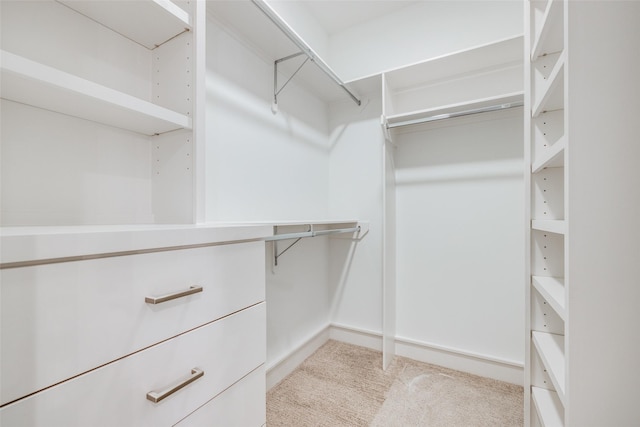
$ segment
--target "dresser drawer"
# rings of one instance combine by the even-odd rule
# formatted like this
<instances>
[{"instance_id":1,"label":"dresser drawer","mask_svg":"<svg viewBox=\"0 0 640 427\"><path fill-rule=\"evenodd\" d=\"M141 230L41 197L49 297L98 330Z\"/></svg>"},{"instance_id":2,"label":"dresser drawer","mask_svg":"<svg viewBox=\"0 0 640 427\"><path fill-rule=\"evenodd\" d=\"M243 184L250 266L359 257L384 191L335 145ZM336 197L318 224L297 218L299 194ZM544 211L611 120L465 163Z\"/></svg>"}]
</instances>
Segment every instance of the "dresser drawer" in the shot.
<instances>
[{"instance_id":1,"label":"dresser drawer","mask_svg":"<svg viewBox=\"0 0 640 427\"><path fill-rule=\"evenodd\" d=\"M263 365L266 357L265 302L254 306L97 369L0 409L0 425L25 427L32 426L62 427L83 426L151 426L156 427L173 425L212 399L248 373ZM165 389L191 374L193 368L204 371L203 376L157 403L148 400L147 393Z\"/></svg>"},{"instance_id":2,"label":"dresser drawer","mask_svg":"<svg viewBox=\"0 0 640 427\"><path fill-rule=\"evenodd\" d=\"M169 338L223 316L264 300L265 262L263 242L244 243L98 259L2 270L0 293L1 349L1 400L3 404ZM145 303L145 298L159 296L186 289L192 286L202 286L202 292L156 304Z\"/></svg>"},{"instance_id":3,"label":"dresser drawer","mask_svg":"<svg viewBox=\"0 0 640 427\"><path fill-rule=\"evenodd\" d=\"M213 426L236 427L260 427L266 423L266 379L264 365L246 376L202 407L178 423L176 427L194 427Z\"/></svg>"}]
</instances>

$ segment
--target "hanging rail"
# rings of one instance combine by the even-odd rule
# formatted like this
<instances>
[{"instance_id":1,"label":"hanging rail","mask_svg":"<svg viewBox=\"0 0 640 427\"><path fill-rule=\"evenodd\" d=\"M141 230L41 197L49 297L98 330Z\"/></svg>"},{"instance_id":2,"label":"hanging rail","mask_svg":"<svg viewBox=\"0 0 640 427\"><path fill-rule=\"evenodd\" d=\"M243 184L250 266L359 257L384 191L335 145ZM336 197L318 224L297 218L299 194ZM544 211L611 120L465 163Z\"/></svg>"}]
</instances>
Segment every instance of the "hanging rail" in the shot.
<instances>
[{"instance_id":1,"label":"hanging rail","mask_svg":"<svg viewBox=\"0 0 640 427\"><path fill-rule=\"evenodd\" d=\"M251 0L253 4L259 8L296 46L329 77L348 94L355 103L359 106L361 105L361 100L352 92L347 88L345 84L333 71L315 52L311 47L307 45L297 33L292 29L288 25L264 0Z\"/></svg>"},{"instance_id":2,"label":"hanging rail","mask_svg":"<svg viewBox=\"0 0 640 427\"><path fill-rule=\"evenodd\" d=\"M360 233L362 226L358 226L346 228L322 230L314 230L313 225L310 223L308 231L291 233L277 234L264 238L265 241L270 241L274 242L274 265L278 266L278 258L281 256L303 238L322 236L333 234L350 233ZM292 243L279 253L278 254L277 242L281 240L291 240L294 239L296 240Z\"/></svg>"},{"instance_id":3,"label":"hanging rail","mask_svg":"<svg viewBox=\"0 0 640 427\"><path fill-rule=\"evenodd\" d=\"M515 102L503 103L495 105L448 113L441 114L415 119L398 122L390 124L387 121L385 125L387 129L430 122L435 121L483 113L521 107L525 104L521 101L517 101Z\"/></svg>"}]
</instances>

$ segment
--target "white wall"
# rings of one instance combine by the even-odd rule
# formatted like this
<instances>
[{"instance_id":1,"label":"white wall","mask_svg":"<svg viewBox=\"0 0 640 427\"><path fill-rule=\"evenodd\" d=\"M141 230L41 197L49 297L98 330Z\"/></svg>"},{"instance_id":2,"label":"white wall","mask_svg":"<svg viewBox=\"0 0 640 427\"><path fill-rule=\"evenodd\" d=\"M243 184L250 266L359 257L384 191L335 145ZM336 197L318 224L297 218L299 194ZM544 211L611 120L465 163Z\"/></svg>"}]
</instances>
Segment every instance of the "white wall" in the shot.
<instances>
[{"instance_id":1,"label":"white wall","mask_svg":"<svg viewBox=\"0 0 640 427\"><path fill-rule=\"evenodd\" d=\"M523 208L523 179L522 110L451 120L430 126L409 128L395 138L398 148L395 156L397 196L397 337L496 359L522 363L524 359L522 333L524 326L524 289L521 283L524 259Z\"/></svg>"},{"instance_id":2,"label":"white wall","mask_svg":"<svg viewBox=\"0 0 640 427\"><path fill-rule=\"evenodd\" d=\"M523 33L523 4L520 0L481 1L477 0L443 1L430 0L421 2L330 36L329 41L329 56L325 58L334 70L344 81L348 81L475 46L521 34Z\"/></svg>"},{"instance_id":3,"label":"white wall","mask_svg":"<svg viewBox=\"0 0 640 427\"><path fill-rule=\"evenodd\" d=\"M206 217L208 221L270 221L327 219L328 212L329 149L327 128L328 114L326 105L306 92L292 80L279 98L279 113L272 115L273 64L248 48L238 38L210 20L207 26L207 70ZM266 300L267 304L267 367L271 367L306 341L329 323L328 244L326 237L302 240L280 258L278 268L267 268ZM267 242L267 266L272 266L273 246ZM284 241L279 244L279 253L293 241Z\"/></svg>"},{"instance_id":4,"label":"white wall","mask_svg":"<svg viewBox=\"0 0 640 427\"><path fill-rule=\"evenodd\" d=\"M210 23L207 29L207 79L206 216L207 221L257 221L311 218L325 218L327 214L328 173L327 109L325 104L309 94L292 81L279 98L279 113L272 115L271 106L273 87L273 63L268 63L217 25Z\"/></svg>"},{"instance_id":5,"label":"white wall","mask_svg":"<svg viewBox=\"0 0 640 427\"><path fill-rule=\"evenodd\" d=\"M329 213L332 218L353 218L370 221L369 232L356 246L350 240L332 239L330 243L331 252L332 322L360 330L382 332L382 174L383 168L382 157L384 142L380 126L381 98L363 98L362 106L358 107L350 100L333 104L330 111L331 145L329 184Z\"/></svg>"}]
</instances>

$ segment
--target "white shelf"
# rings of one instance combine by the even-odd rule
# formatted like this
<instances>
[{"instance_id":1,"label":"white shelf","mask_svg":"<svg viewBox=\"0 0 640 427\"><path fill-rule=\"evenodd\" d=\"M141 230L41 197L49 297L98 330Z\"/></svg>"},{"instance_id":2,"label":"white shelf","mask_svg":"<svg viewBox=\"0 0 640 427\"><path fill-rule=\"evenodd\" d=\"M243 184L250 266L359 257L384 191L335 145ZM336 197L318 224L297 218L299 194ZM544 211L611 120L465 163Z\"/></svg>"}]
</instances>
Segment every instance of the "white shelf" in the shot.
<instances>
[{"instance_id":1,"label":"white shelf","mask_svg":"<svg viewBox=\"0 0 640 427\"><path fill-rule=\"evenodd\" d=\"M536 387L531 388L533 400L539 419L543 427L564 427L564 408L556 392Z\"/></svg>"},{"instance_id":2,"label":"white shelf","mask_svg":"<svg viewBox=\"0 0 640 427\"><path fill-rule=\"evenodd\" d=\"M447 118L452 114L464 113L469 111L497 105L505 105L515 103L523 102L524 96L523 92L514 92L481 99L472 100L465 102L458 103L405 113L392 115L386 117L386 123L392 127L394 125L398 126L406 122L421 121L432 121Z\"/></svg>"},{"instance_id":3,"label":"white shelf","mask_svg":"<svg viewBox=\"0 0 640 427\"><path fill-rule=\"evenodd\" d=\"M564 404L565 376L564 335L558 335L542 332L532 331L532 340L555 388L560 401Z\"/></svg>"},{"instance_id":4,"label":"white shelf","mask_svg":"<svg viewBox=\"0 0 640 427\"><path fill-rule=\"evenodd\" d=\"M559 109L563 108L564 103L563 102L564 96L563 92L564 88L564 67L566 56L564 52L563 52L556 62L547 80L542 92L544 94L535 103L533 107L532 114L533 118L539 116L542 112Z\"/></svg>"},{"instance_id":5,"label":"white shelf","mask_svg":"<svg viewBox=\"0 0 640 427\"><path fill-rule=\"evenodd\" d=\"M179 129L191 129L192 119L187 116L113 89L101 85L6 51L0 51L1 77L1 90L2 98L44 109L148 135L158 134Z\"/></svg>"},{"instance_id":6,"label":"white shelf","mask_svg":"<svg viewBox=\"0 0 640 427\"><path fill-rule=\"evenodd\" d=\"M566 225L564 220L532 220L532 229L541 231L545 231L553 233L558 234L564 235L566 231Z\"/></svg>"},{"instance_id":7,"label":"white shelf","mask_svg":"<svg viewBox=\"0 0 640 427\"><path fill-rule=\"evenodd\" d=\"M566 145L566 139L567 138L563 137L550 147L546 149L542 155L533 163L532 168L532 173L538 173L543 169L547 167L564 167L564 152Z\"/></svg>"},{"instance_id":8,"label":"white shelf","mask_svg":"<svg viewBox=\"0 0 640 427\"><path fill-rule=\"evenodd\" d=\"M191 28L190 17L187 12L169 0L106 1L102 0L83 1L75 0L57 0L70 8L100 23L118 33L150 49L160 45L179 34Z\"/></svg>"},{"instance_id":9,"label":"white shelf","mask_svg":"<svg viewBox=\"0 0 640 427\"><path fill-rule=\"evenodd\" d=\"M555 277L532 276L532 283L534 287L545 299L556 312L562 320L565 320L565 316L566 312L565 307L565 294L564 279Z\"/></svg>"},{"instance_id":10,"label":"white shelf","mask_svg":"<svg viewBox=\"0 0 640 427\"><path fill-rule=\"evenodd\" d=\"M563 48L562 44L563 36L562 27L563 13L563 5L561 0L548 0L547 6L544 13L539 31L536 33L531 52L531 59L534 60L541 55L559 51Z\"/></svg>"},{"instance_id":11,"label":"white shelf","mask_svg":"<svg viewBox=\"0 0 640 427\"><path fill-rule=\"evenodd\" d=\"M522 62L523 36L519 35L514 37L460 51L434 58L397 69L389 70L384 73L390 86L395 90L422 85L427 81L437 81L443 79L449 79L453 76L470 73L504 64L513 64Z\"/></svg>"}]
</instances>

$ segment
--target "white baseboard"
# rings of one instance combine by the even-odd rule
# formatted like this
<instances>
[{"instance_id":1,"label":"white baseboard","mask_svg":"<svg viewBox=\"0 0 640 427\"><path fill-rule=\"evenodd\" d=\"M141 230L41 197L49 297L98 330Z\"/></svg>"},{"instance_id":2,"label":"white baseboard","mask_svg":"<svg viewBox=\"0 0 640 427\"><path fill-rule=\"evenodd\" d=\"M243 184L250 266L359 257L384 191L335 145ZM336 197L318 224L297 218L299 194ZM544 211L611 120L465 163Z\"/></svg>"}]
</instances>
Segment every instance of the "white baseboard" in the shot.
<instances>
[{"instance_id":1,"label":"white baseboard","mask_svg":"<svg viewBox=\"0 0 640 427\"><path fill-rule=\"evenodd\" d=\"M523 363L507 360L430 343L422 342L403 337L395 337L395 349L396 355L477 375L523 386L524 380L524 372ZM352 327L341 324L331 324L312 335L309 339L302 343L289 353L267 366L267 391L282 380L306 359L330 339L368 348L382 352L382 336L381 332Z\"/></svg>"},{"instance_id":2,"label":"white baseboard","mask_svg":"<svg viewBox=\"0 0 640 427\"><path fill-rule=\"evenodd\" d=\"M329 325L318 331L305 341L300 344L290 352L276 361L269 364L266 369L266 390L270 389L281 381L292 372L306 359L310 356L329 340Z\"/></svg>"},{"instance_id":3,"label":"white baseboard","mask_svg":"<svg viewBox=\"0 0 640 427\"><path fill-rule=\"evenodd\" d=\"M454 348L417 341L402 337L396 337L395 342L396 355L440 366L522 386L524 382L524 368L522 363L513 361L499 359L491 356L468 352Z\"/></svg>"},{"instance_id":4,"label":"white baseboard","mask_svg":"<svg viewBox=\"0 0 640 427\"><path fill-rule=\"evenodd\" d=\"M377 331L373 331L360 328L356 328L340 324L330 324L329 335L330 339L355 345L368 348L379 351L382 351L382 333Z\"/></svg>"}]
</instances>

